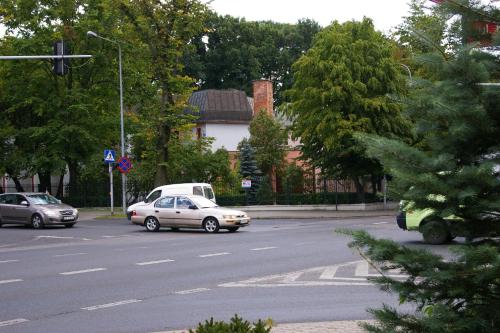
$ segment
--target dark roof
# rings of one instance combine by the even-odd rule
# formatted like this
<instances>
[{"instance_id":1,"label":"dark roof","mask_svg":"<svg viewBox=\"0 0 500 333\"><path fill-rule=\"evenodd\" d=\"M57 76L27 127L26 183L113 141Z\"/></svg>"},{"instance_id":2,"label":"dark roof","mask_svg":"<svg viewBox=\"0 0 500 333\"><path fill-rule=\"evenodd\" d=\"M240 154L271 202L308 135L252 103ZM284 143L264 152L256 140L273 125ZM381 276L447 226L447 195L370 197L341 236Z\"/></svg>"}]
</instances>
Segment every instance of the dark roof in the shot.
<instances>
[{"instance_id":1,"label":"dark roof","mask_svg":"<svg viewBox=\"0 0 500 333\"><path fill-rule=\"evenodd\" d=\"M196 122L249 122L252 118L252 108L244 91L234 90L216 90L210 89L195 92L191 95L187 103L195 107L188 111L188 113L200 116Z\"/></svg>"}]
</instances>

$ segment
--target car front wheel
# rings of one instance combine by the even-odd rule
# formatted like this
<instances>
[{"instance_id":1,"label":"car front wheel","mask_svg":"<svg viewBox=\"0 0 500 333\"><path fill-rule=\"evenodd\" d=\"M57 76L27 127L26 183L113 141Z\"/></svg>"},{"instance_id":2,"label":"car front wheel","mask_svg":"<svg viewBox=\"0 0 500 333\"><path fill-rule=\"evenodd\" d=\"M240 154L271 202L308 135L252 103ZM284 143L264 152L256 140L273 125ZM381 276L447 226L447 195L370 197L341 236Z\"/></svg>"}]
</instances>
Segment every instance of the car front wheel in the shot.
<instances>
[{"instance_id":1,"label":"car front wheel","mask_svg":"<svg viewBox=\"0 0 500 333\"><path fill-rule=\"evenodd\" d=\"M217 233L219 230L219 226L218 220L212 217L207 217L203 223L203 228L206 232L211 233Z\"/></svg>"},{"instance_id":2,"label":"car front wheel","mask_svg":"<svg viewBox=\"0 0 500 333\"><path fill-rule=\"evenodd\" d=\"M35 229L40 229L44 227L44 225L42 217L38 214L34 214L31 219L31 226Z\"/></svg>"},{"instance_id":3,"label":"car front wheel","mask_svg":"<svg viewBox=\"0 0 500 333\"><path fill-rule=\"evenodd\" d=\"M147 219L146 217L145 224L146 230L150 232L155 232L159 230L160 226L159 222L158 221L155 217L148 217Z\"/></svg>"}]
</instances>

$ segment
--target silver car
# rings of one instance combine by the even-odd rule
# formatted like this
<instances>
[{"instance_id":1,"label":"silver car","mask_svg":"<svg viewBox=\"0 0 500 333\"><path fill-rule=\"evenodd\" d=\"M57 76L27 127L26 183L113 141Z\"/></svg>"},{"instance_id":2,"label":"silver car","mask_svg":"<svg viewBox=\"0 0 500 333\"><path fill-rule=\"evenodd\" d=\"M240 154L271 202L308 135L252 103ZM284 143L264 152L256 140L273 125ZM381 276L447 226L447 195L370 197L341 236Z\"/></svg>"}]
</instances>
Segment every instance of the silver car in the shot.
<instances>
[{"instance_id":1,"label":"silver car","mask_svg":"<svg viewBox=\"0 0 500 333\"><path fill-rule=\"evenodd\" d=\"M51 195L43 193L6 193L0 195L0 226L3 224L19 224L30 225L37 230L47 225L63 225L66 227L73 227L78 218L78 210L70 206L63 203Z\"/></svg>"},{"instance_id":2,"label":"silver car","mask_svg":"<svg viewBox=\"0 0 500 333\"><path fill-rule=\"evenodd\" d=\"M210 200L204 197L196 195L169 195L160 198L146 205L138 207L132 211L131 217L132 223L146 227L146 231L158 231L160 227L169 227L175 230L182 228L201 228L210 233L215 233L222 229L226 229L231 232L235 232L241 227L249 226L250 220L248 215L242 211L220 207Z\"/></svg>"}]
</instances>

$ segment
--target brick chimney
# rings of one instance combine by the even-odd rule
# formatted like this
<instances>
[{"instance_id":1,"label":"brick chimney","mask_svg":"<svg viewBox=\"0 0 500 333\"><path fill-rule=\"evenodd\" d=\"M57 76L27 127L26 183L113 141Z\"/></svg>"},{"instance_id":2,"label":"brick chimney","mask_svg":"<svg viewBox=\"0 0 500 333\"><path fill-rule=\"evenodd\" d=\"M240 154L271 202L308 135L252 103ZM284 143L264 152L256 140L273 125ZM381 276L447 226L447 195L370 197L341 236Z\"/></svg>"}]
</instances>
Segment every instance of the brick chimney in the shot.
<instances>
[{"instance_id":1,"label":"brick chimney","mask_svg":"<svg viewBox=\"0 0 500 333\"><path fill-rule=\"evenodd\" d=\"M260 110L265 109L273 117L273 86L271 80L262 79L253 81L253 115L256 115Z\"/></svg>"}]
</instances>

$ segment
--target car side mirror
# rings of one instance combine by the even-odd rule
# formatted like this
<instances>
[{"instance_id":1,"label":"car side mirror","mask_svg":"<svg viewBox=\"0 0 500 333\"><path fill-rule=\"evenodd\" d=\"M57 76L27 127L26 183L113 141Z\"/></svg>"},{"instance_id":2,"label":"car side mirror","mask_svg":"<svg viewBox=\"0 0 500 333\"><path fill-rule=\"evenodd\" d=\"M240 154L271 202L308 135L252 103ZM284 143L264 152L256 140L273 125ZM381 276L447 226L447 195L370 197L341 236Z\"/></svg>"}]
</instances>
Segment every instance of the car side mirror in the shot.
<instances>
[{"instance_id":1,"label":"car side mirror","mask_svg":"<svg viewBox=\"0 0 500 333\"><path fill-rule=\"evenodd\" d=\"M198 209L199 208L195 205L191 205L187 208L194 210Z\"/></svg>"},{"instance_id":2,"label":"car side mirror","mask_svg":"<svg viewBox=\"0 0 500 333\"><path fill-rule=\"evenodd\" d=\"M24 200L22 201L21 201L20 205L27 207L29 206L29 205L28 201Z\"/></svg>"}]
</instances>

